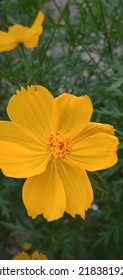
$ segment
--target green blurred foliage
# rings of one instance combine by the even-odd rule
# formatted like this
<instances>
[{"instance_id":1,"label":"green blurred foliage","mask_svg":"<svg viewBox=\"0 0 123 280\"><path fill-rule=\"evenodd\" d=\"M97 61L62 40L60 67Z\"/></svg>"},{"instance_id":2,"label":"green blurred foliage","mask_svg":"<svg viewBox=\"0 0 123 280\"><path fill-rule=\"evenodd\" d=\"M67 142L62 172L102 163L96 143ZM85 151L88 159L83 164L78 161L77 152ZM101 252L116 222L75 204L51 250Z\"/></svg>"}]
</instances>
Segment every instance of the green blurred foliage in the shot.
<instances>
[{"instance_id":1,"label":"green blurred foliage","mask_svg":"<svg viewBox=\"0 0 123 280\"><path fill-rule=\"evenodd\" d=\"M63 1L24 0L20 1L14 0L0 0L0 30L7 30L8 26L17 23L30 26L33 22L37 14L38 10L42 9L45 14L45 20L43 26L44 31L37 48L31 49L25 49L20 46L17 49L10 52L0 53L0 119L7 119L5 108L10 98L21 86L26 87L30 84L40 84L45 86L56 96L63 92L69 92L79 96L87 93L90 96L94 106L94 112L92 120L99 122L113 124L120 142L118 153L119 160L117 165L112 168L100 172L88 173L94 190L95 197L94 204L88 212L84 221L78 216L74 219L65 213L63 218L53 222L48 223L44 218L40 216L33 220L27 214L23 204L21 194L23 181L5 177L0 172L0 259L11 259L15 253L22 250L24 241L30 242L32 245L30 253L35 250L46 253L49 259L123 259L123 253L122 249L123 245L123 59L123 4L122 0L91 0L75 1L69 0Z\"/></svg>"}]
</instances>

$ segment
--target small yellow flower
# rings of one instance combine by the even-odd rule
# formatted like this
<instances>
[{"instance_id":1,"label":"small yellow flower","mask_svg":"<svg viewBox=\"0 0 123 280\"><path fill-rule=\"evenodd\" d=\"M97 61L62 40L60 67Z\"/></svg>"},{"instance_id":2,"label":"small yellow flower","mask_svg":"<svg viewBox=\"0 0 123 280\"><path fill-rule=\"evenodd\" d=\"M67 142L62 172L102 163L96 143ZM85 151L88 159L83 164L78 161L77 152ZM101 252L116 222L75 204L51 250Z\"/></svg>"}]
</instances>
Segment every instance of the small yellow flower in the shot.
<instances>
[{"instance_id":1,"label":"small yellow flower","mask_svg":"<svg viewBox=\"0 0 123 280\"><path fill-rule=\"evenodd\" d=\"M20 252L12 258L14 259L12 260L47 260L47 256L38 252L38 251L33 252L33 253L30 257L26 252L22 251L23 252Z\"/></svg>"},{"instance_id":2,"label":"small yellow flower","mask_svg":"<svg viewBox=\"0 0 123 280\"><path fill-rule=\"evenodd\" d=\"M91 122L90 120L93 110L92 104L90 98L86 96L77 97L71 94L65 93L55 99L48 90L41 86L30 86L26 89L22 88L10 100L7 109L8 115L11 121L0 121L0 165L3 172L6 176L18 178L27 178L23 187L22 197L29 216L34 218L38 215L42 214L48 221L52 221L58 219L63 216L65 211L74 217L78 214L85 220L85 211L89 209L93 201L93 191L88 177L86 171L95 171L108 168L117 163L117 156L116 152L118 144L118 140L114 135L114 129L111 125Z\"/></svg>"},{"instance_id":3,"label":"small yellow flower","mask_svg":"<svg viewBox=\"0 0 123 280\"><path fill-rule=\"evenodd\" d=\"M32 245L30 242L24 242L22 245L23 249L27 251L31 249Z\"/></svg>"},{"instance_id":4,"label":"small yellow flower","mask_svg":"<svg viewBox=\"0 0 123 280\"><path fill-rule=\"evenodd\" d=\"M44 19L44 15L42 11L40 11L37 16L32 26L30 27L26 27L22 25L17 24L13 26L9 27L8 32L0 31L0 52L4 52L12 50L16 48L20 43L24 45L27 48L33 48L37 46L38 45L39 37L42 33L43 31L42 24Z\"/></svg>"}]
</instances>

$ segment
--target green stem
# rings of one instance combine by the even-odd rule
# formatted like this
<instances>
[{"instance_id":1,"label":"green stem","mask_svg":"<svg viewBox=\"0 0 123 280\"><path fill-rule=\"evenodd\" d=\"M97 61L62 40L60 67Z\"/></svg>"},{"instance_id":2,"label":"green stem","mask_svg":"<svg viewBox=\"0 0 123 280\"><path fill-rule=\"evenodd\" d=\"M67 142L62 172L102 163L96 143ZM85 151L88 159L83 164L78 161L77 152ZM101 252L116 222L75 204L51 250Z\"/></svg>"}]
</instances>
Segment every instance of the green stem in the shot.
<instances>
[{"instance_id":1,"label":"green stem","mask_svg":"<svg viewBox=\"0 0 123 280\"><path fill-rule=\"evenodd\" d=\"M119 0L117 7L116 6L115 11L112 22L110 29L110 33L112 31L115 21L117 13L118 13L118 9L120 6L122 0ZM100 63L105 55L105 53L103 53L100 57L99 61L97 62Z\"/></svg>"},{"instance_id":2,"label":"green stem","mask_svg":"<svg viewBox=\"0 0 123 280\"><path fill-rule=\"evenodd\" d=\"M41 62L43 62L45 55L45 54L49 48L51 43L53 39L58 26L60 21L61 21L61 20L63 16L64 12L69 4L70 0L68 0L62 12L61 13L59 18L52 33L46 46L44 49L44 50L41 57Z\"/></svg>"},{"instance_id":3,"label":"green stem","mask_svg":"<svg viewBox=\"0 0 123 280\"><path fill-rule=\"evenodd\" d=\"M100 31L100 29L99 24L98 24L94 15L90 6L88 2L88 0L84 0L85 3L92 18L98 30Z\"/></svg>"},{"instance_id":4,"label":"green stem","mask_svg":"<svg viewBox=\"0 0 123 280\"><path fill-rule=\"evenodd\" d=\"M0 71L0 76L5 78L6 79L12 84L18 87L19 89L20 87L21 86L19 82L16 81L13 77L9 75L5 75L5 72L3 75L3 71Z\"/></svg>"},{"instance_id":5,"label":"green stem","mask_svg":"<svg viewBox=\"0 0 123 280\"><path fill-rule=\"evenodd\" d=\"M88 50L87 48L83 43L82 41L81 44L83 48L88 55L91 60L99 70L102 75L107 79L109 79L109 78L101 68L98 62L97 63L91 54Z\"/></svg>"},{"instance_id":6,"label":"green stem","mask_svg":"<svg viewBox=\"0 0 123 280\"><path fill-rule=\"evenodd\" d=\"M118 11L119 8L122 1L123 0L119 0L117 7L115 8L115 12L111 26L111 31L115 22Z\"/></svg>"},{"instance_id":7,"label":"green stem","mask_svg":"<svg viewBox=\"0 0 123 280\"><path fill-rule=\"evenodd\" d=\"M35 81L34 80L33 65L31 65L31 64L26 53L23 45L20 45L20 49L23 56L23 58L27 67L28 71L29 71L28 76L28 82L30 85L30 81L32 85Z\"/></svg>"},{"instance_id":8,"label":"green stem","mask_svg":"<svg viewBox=\"0 0 123 280\"><path fill-rule=\"evenodd\" d=\"M105 32L105 36L107 43L108 48L110 57L112 59L113 58L112 53L111 43L109 38L107 38L107 33L108 29L107 31L107 26L104 13L103 6L101 0L99 0L99 2L100 10L103 22Z\"/></svg>"},{"instance_id":9,"label":"green stem","mask_svg":"<svg viewBox=\"0 0 123 280\"><path fill-rule=\"evenodd\" d=\"M108 79L108 77L105 73L101 68L99 65L92 56L90 52L88 50L84 43L83 43L81 38L78 42L78 44L82 44L81 45L86 53L87 53L89 57L96 67L99 69L100 73L102 73L104 77ZM76 37L76 33L75 35L73 29L69 23L70 22L66 19L67 24L71 32L71 35L72 33L74 38ZM54 3L60 14L61 11L55 0L53 0Z\"/></svg>"},{"instance_id":10,"label":"green stem","mask_svg":"<svg viewBox=\"0 0 123 280\"><path fill-rule=\"evenodd\" d=\"M28 68L31 69L31 65L30 64L27 56L24 49L24 47L21 43L20 47L24 60L25 61Z\"/></svg>"}]
</instances>

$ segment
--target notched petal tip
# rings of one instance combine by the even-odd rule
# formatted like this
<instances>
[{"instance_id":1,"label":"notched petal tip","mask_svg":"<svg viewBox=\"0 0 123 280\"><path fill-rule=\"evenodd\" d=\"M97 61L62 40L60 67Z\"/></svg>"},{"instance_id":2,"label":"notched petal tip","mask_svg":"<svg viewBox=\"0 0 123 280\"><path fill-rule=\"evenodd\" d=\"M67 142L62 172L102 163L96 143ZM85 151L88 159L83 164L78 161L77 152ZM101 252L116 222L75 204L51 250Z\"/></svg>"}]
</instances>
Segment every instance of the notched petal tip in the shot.
<instances>
[{"instance_id":1,"label":"notched petal tip","mask_svg":"<svg viewBox=\"0 0 123 280\"><path fill-rule=\"evenodd\" d=\"M92 102L88 96L82 96L78 97L72 94L67 93L63 93L63 94L56 98L55 97L55 101L58 107L59 115L59 122L58 127L59 125L59 130L63 132L70 133L71 138L75 138L86 126L89 123L93 110Z\"/></svg>"},{"instance_id":2,"label":"notched petal tip","mask_svg":"<svg viewBox=\"0 0 123 280\"><path fill-rule=\"evenodd\" d=\"M43 217L49 222L55 221L63 217L64 215L64 210L63 213L57 216L50 216L52 215L46 216L43 214Z\"/></svg>"}]
</instances>

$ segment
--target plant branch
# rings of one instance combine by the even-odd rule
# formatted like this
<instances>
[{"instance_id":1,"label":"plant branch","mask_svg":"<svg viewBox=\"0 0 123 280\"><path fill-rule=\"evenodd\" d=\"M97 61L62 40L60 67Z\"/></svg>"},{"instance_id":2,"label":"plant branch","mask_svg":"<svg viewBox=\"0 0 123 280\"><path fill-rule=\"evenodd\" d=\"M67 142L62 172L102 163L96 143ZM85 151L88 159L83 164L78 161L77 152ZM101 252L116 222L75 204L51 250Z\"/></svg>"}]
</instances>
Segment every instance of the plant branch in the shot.
<instances>
[{"instance_id":1,"label":"plant branch","mask_svg":"<svg viewBox=\"0 0 123 280\"><path fill-rule=\"evenodd\" d=\"M48 42L47 43L46 47L44 49L43 53L41 57L42 57L42 60L40 61L43 61L45 53L46 53L49 48L51 43L53 39L58 26L60 21L61 21L61 20L63 16L64 12L69 4L70 0L68 0L63 10L60 14L60 16L58 20L52 33L50 37Z\"/></svg>"},{"instance_id":2,"label":"plant branch","mask_svg":"<svg viewBox=\"0 0 123 280\"><path fill-rule=\"evenodd\" d=\"M108 79L108 77L105 73L101 68L100 66L95 60L85 45L82 41L82 39L80 39L78 43L78 44L82 44L81 45L84 50L88 55L91 60L98 69L99 69L100 73L102 73L103 76ZM70 30L71 30L71 34L72 32L74 39L76 37L74 33L73 29L69 23L67 19L66 20L67 24ZM53 0L54 3L60 14L61 11L55 0Z\"/></svg>"},{"instance_id":3,"label":"plant branch","mask_svg":"<svg viewBox=\"0 0 123 280\"><path fill-rule=\"evenodd\" d=\"M107 31L108 33L107 26L105 18L103 7L101 0L99 0L99 2L100 10L103 22L105 32L105 36L107 43L108 48L110 57L112 59L113 58L112 54L112 50L110 40L111 39L107 37Z\"/></svg>"}]
</instances>

